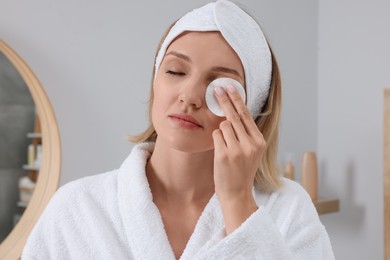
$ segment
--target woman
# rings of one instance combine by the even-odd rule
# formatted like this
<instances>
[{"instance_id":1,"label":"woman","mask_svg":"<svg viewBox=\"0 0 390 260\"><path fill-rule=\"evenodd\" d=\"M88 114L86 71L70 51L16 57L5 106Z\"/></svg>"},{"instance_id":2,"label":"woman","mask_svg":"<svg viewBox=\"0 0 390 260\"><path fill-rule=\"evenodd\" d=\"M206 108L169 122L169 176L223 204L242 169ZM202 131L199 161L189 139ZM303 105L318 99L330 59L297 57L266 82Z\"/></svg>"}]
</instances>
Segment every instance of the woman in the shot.
<instances>
[{"instance_id":1,"label":"woman","mask_svg":"<svg viewBox=\"0 0 390 260\"><path fill-rule=\"evenodd\" d=\"M248 259L334 259L328 236L307 193L298 184L277 176L276 156L281 93L281 86L277 64L260 28L253 19L233 3L222 0L198 8L182 17L169 29L160 46L156 59L151 92L151 126L142 134L132 139L139 143L118 170L82 179L65 185L56 193L32 232L23 253L23 259ZM239 95L239 91L233 85L215 86L214 95L225 116L213 115L213 103L206 103L205 94L210 83L218 78L229 78L239 82L245 88L246 101Z\"/></svg>"}]
</instances>

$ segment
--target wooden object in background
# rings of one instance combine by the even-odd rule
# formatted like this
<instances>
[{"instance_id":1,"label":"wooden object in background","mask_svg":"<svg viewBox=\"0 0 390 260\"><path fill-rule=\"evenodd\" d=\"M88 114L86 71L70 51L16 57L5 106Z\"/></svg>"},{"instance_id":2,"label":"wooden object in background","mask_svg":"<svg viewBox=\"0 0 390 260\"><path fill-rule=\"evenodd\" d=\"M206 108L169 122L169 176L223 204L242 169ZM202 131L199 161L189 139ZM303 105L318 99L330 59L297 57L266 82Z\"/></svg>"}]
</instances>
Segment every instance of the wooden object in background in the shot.
<instances>
[{"instance_id":1,"label":"wooden object in background","mask_svg":"<svg viewBox=\"0 0 390 260\"><path fill-rule=\"evenodd\" d=\"M295 169L294 165L292 161L287 161L284 167L284 177L285 177L291 180L295 180Z\"/></svg>"},{"instance_id":2,"label":"wooden object in background","mask_svg":"<svg viewBox=\"0 0 390 260\"><path fill-rule=\"evenodd\" d=\"M305 152L303 155L302 163L301 182L302 185L306 190L309 194L312 200L315 201L318 199L318 169L316 153L314 152Z\"/></svg>"},{"instance_id":3,"label":"wooden object in background","mask_svg":"<svg viewBox=\"0 0 390 260\"><path fill-rule=\"evenodd\" d=\"M0 259L19 259L23 248L32 228L52 196L57 189L59 183L61 164L61 148L59 131L55 116L50 102L43 88L37 78L31 70L18 54L9 47L5 42L0 39L0 52L4 54L15 67L25 82L30 91L40 118L43 142L42 145L42 161L36 186L30 202L17 224L7 237L0 243Z\"/></svg>"},{"instance_id":4,"label":"wooden object in background","mask_svg":"<svg viewBox=\"0 0 390 260\"><path fill-rule=\"evenodd\" d=\"M313 202L318 213L319 214L325 214L329 213L338 212L339 210L339 199L332 199L320 198L315 201L313 201Z\"/></svg>"},{"instance_id":5,"label":"wooden object in background","mask_svg":"<svg viewBox=\"0 0 390 260\"><path fill-rule=\"evenodd\" d=\"M384 217L384 259L390 260L390 89L385 89L384 92L384 159Z\"/></svg>"}]
</instances>

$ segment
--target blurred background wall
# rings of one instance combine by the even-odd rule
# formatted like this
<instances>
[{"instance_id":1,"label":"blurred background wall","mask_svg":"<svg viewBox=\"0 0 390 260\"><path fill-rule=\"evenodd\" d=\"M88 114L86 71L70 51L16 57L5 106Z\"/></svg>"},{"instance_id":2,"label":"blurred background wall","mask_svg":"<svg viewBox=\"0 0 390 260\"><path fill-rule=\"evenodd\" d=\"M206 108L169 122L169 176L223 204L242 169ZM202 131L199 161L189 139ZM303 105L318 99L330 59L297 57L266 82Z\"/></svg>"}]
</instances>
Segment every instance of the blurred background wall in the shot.
<instances>
[{"instance_id":1,"label":"blurred background wall","mask_svg":"<svg viewBox=\"0 0 390 260\"><path fill-rule=\"evenodd\" d=\"M282 165L288 157L293 158L297 171L298 180L302 153L310 149L318 152L320 171L320 195L326 197L339 197L341 202L341 212L320 216L329 233L337 259L383 259L382 118L382 88L390 86L388 74L390 59L389 55L390 37L388 33L390 2L383 0L364 1L306 0L288 1L236 0L259 21L276 55L281 69L283 82L283 105L279 159ZM53 1L45 0L0 0L0 37L19 53L39 78L53 105L60 129L63 155L61 185L78 178L118 168L133 146L126 141L126 135L141 132L147 125L147 103L150 86L154 55L161 37L171 22L186 12L207 2L196 0L183 1L173 0L162 1L86 0Z\"/></svg>"}]
</instances>

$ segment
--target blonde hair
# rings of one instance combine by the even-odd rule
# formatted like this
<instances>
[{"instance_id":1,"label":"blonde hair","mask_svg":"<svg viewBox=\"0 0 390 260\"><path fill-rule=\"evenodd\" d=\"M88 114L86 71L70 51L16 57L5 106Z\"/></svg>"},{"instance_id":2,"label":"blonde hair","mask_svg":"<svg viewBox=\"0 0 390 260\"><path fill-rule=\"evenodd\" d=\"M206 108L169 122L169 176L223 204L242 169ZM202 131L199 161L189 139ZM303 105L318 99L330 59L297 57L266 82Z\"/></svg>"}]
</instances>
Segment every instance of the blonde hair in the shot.
<instances>
[{"instance_id":1,"label":"blonde hair","mask_svg":"<svg viewBox=\"0 0 390 260\"><path fill-rule=\"evenodd\" d=\"M262 134L267 144L263 156L262 160L258 168L255 176L254 185L262 190L271 192L281 186L281 182L279 176L279 170L277 160L278 141L279 133L279 123L281 108L281 81L279 69L277 62L271 48L270 47L272 63L272 73L269 94L261 113L255 120L258 128ZM156 142L157 135L152 122L152 110L154 95L153 86L155 70L155 64L153 67L149 102L149 125L145 131L137 135L129 136L129 141L134 143L149 142ZM175 21L167 30L159 43L155 57L156 58L159 50L164 40L174 24L175 24Z\"/></svg>"}]
</instances>

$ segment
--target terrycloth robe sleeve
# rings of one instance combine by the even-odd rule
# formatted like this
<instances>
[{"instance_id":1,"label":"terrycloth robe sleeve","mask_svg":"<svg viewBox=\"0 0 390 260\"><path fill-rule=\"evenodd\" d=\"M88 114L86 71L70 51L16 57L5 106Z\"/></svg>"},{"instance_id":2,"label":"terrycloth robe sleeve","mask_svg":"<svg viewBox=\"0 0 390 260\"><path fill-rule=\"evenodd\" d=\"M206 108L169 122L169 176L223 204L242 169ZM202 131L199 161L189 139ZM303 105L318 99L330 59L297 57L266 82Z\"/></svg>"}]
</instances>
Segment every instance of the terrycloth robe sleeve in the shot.
<instances>
[{"instance_id":1,"label":"terrycloth robe sleeve","mask_svg":"<svg viewBox=\"0 0 390 260\"><path fill-rule=\"evenodd\" d=\"M108 173L92 177L87 177L81 180L69 183L61 187L53 196L34 227L28 239L23 251L22 260L49 259L61 260L62 259L133 259L131 250L124 234L121 220L117 213L115 173Z\"/></svg>"},{"instance_id":2,"label":"terrycloth robe sleeve","mask_svg":"<svg viewBox=\"0 0 390 260\"><path fill-rule=\"evenodd\" d=\"M306 192L297 184L290 182L289 192L277 192L272 194L267 205L260 205L258 210L251 215L245 222L230 234L226 236L224 231L212 241L211 241L198 253L196 259L245 259L280 260L298 259L317 260L328 260L335 259L327 232L321 223L312 201ZM293 193L291 190L291 183L293 188Z\"/></svg>"}]
</instances>

